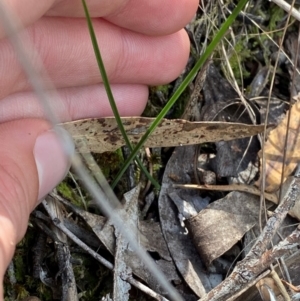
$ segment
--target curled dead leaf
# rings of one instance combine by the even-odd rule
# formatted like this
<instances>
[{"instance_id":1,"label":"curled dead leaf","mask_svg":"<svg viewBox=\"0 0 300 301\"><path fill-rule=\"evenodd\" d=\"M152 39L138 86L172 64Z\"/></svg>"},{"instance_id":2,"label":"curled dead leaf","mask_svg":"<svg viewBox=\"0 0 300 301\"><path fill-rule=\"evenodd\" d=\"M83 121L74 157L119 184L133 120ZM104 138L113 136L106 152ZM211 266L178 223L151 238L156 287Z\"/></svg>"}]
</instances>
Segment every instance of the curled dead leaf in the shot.
<instances>
[{"instance_id":1,"label":"curled dead leaf","mask_svg":"<svg viewBox=\"0 0 300 301\"><path fill-rule=\"evenodd\" d=\"M278 190L281 184L282 172L283 170L283 182L285 182L287 178L295 170L300 158L300 138L299 134L300 120L300 102L295 103L290 110L290 121L288 124L289 114L286 114L285 118L281 121L277 127L271 131L267 140L264 146L266 164L265 173L265 190L268 192L274 192ZM259 188L263 177L262 172L261 171L260 179L255 183ZM285 140L287 131L287 127L289 126L288 133L287 144ZM286 156L284 159L284 152L286 148ZM262 156L260 151L259 155ZM261 164L262 166L262 159Z\"/></svg>"}]
</instances>

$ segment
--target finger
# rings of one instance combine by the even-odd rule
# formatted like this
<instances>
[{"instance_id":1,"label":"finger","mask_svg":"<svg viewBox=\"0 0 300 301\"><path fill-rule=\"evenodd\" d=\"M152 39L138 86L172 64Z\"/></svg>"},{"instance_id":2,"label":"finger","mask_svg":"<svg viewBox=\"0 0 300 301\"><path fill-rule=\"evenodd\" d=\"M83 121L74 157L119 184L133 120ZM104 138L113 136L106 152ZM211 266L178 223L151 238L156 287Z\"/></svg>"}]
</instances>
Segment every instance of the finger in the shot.
<instances>
[{"instance_id":1,"label":"finger","mask_svg":"<svg viewBox=\"0 0 300 301\"><path fill-rule=\"evenodd\" d=\"M95 118L107 116L114 116L109 103L105 89L103 85L87 86L61 89L51 97L51 103L47 104L55 115L56 119L62 122L87 118ZM36 95L32 92L20 92L22 93L13 94L5 98L0 101L0 118L1 122L6 122L12 120L27 118L49 118L49 112L45 112L45 109ZM112 90L120 115L125 116L139 116L143 111L147 102L148 96L148 90L147 86L139 85L112 85Z\"/></svg>"},{"instance_id":2,"label":"finger","mask_svg":"<svg viewBox=\"0 0 300 301\"><path fill-rule=\"evenodd\" d=\"M5 12L9 17L9 18L18 28L25 27L33 23L44 15L55 2L55 0L46 0L42 1L30 0L26 1L10 0L6 0L1 3L5 8ZM0 20L0 39L6 36L6 33L4 29L4 24Z\"/></svg>"},{"instance_id":3,"label":"finger","mask_svg":"<svg viewBox=\"0 0 300 301\"><path fill-rule=\"evenodd\" d=\"M87 0L87 4L91 14L94 17L108 17L108 20L123 27L150 35L161 35L173 33L177 31L187 24L194 14L198 5L198 0L167 0L163 1L155 0L151 1L143 0L119 0L115 1L105 0L101 1L95 0ZM41 1L31 0L27 1L7 0L5 4L14 14L25 27L32 24L47 12L48 15L54 16L85 17L81 0L66 0L62 1L48 0ZM5 35L2 26L0 26L0 39Z\"/></svg>"},{"instance_id":4,"label":"finger","mask_svg":"<svg viewBox=\"0 0 300 301\"><path fill-rule=\"evenodd\" d=\"M149 35L164 35L173 33L184 27L193 17L199 4L199 0L167 0L163 1L159 0L154 0L150 1L146 0L122 0L114 1L106 0L102 1L94 0L89 0L87 3L88 8L92 17L104 17L111 22L122 27L135 31ZM57 2L47 13L47 15L56 16L85 17L81 0L66 0Z\"/></svg>"},{"instance_id":5,"label":"finger","mask_svg":"<svg viewBox=\"0 0 300 301\"><path fill-rule=\"evenodd\" d=\"M113 25L103 20L94 20L95 29L108 75L112 83L133 83L155 85L169 82L176 78L183 69L187 61L189 53L189 40L185 31L181 31L171 35L162 37L149 37L126 30ZM101 82L98 68L88 32L86 27L85 20L77 19L53 18L43 18L32 26L28 31L30 39L36 48L55 86L59 88L95 84ZM0 56L1 60L0 69L1 82L0 99L11 93L29 90L30 86L19 64L8 40L1 40L0 45ZM30 58L34 61L36 55L32 53Z\"/></svg>"},{"instance_id":6,"label":"finger","mask_svg":"<svg viewBox=\"0 0 300 301\"><path fill-rule=\"evenodd\" d=\"M26 230L28 221L29 214L37 204L37 199L43 196L56 184L61 180L69 164L59 142L53 132L49 131L49 124L44 120L31 119L0 124L0 139L1 143L0 156L0 250L1 254L0 259L0 277L2 277L7 266L11 259L16 244L23 236Z\"/></svg>"}]
</instances>

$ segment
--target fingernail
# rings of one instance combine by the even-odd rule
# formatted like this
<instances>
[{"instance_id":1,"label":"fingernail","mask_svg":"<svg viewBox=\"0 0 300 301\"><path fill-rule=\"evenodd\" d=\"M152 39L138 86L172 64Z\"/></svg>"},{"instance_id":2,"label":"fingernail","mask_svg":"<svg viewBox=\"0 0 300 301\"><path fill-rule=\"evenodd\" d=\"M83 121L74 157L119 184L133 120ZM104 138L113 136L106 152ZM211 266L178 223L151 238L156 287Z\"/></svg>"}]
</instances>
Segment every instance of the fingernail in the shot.
<instances>
[{"instance_id":1,"label":"fingernail","mask_svg":"<svg viewBox=\"0 0 300 301\"><path fill-rule=\"evenodd\" d=\"M45 132L38 137L35 144L34 149L34 156L37 168L39 180L39 189L38 200L40 200L46 196L55 186L61 182L66 175L70 167L70 158L74 153L75 149L73 143L69 137L68 133L64 129L59 127L55 127L55 129Z\"/></svg>"}]
</instances>

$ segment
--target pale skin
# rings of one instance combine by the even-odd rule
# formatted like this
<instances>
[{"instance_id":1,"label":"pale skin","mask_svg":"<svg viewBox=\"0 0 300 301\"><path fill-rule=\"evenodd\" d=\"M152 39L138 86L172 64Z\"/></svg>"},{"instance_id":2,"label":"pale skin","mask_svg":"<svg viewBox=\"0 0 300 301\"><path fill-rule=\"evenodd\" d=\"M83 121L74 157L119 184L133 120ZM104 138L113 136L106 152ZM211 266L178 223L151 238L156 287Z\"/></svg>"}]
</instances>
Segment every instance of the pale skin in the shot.
<instances>
[{"instance_id":1,"label":"pale skin","mask_svg":"<svg viewBox=\"0 0 300 301\"><path fill-rule=\"evenodd\" d=\"M48 131L51 127L19 64L0 24L0 139L1 143L0 158L0 300L4 300L2 282L5 271L13 255L17 243L23 236L26 231L29 215L43 196L47 193L61 180L69 165L53 134ZM189 55L189 42L186 32L182 29L192 18L198 6L199 0L101 0L87 0L94 22L95 30L120 113L124 116L140 115L145 107L148 95L148 86L167 83L176 78L184 68ZM53 83L61 96L59 100L54 99L51 106L61 121L74 120L91 117L111 116L111 112L95 60L80 0L30 0L26 1L12 0L4 0L8 7L15 13L26 28L29 38L36 48ZM44 166L38 174L37 162Z\"/></svg>"}]
</instances>

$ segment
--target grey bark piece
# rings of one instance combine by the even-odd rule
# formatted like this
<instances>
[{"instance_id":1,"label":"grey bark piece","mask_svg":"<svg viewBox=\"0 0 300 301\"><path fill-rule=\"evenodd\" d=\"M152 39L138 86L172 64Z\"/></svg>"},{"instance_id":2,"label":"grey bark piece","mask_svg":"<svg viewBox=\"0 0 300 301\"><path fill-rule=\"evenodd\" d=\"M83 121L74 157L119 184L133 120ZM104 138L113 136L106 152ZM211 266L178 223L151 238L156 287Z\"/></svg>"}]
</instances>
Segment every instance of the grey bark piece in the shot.
<instances>
[{"instance_id":1,"label":"grey bark piece","mask_svg":"<svg viewBox=\"0 0 300 301\"><path fill-rule=\"evenodd\" d=\"M139 187L132 190L124 195L125 203L124 209L119 212L122 214L124 219L128 221L131 230L136 232L131 234L135 236L136 241L140 242L143 246L146 244L151 245L151 250L156 250L153 246L157 244L154 238L159 239L158 234L154 237L144 237L142 233L139 230L138 197L140 188ZM127 247L124 247L122 251L122 256L124 261L135 273L137 275L146 281L155 291L160 293L164 293L160 285L156 280L154 276L150 273L143 262L137 257L135 252L129 247L131 246L127 244ZM162 260L163 264L160 264L160 267L166 267L163 271L166 275L166 277L169 281L173 280L169 278L169 277L175 269L174 264L170 265L170 256L165 255L165 257L169 257L169 262ZM169 275L166 274L170 273Z\"/></svg>"},{"instance_id":2,"label":"grey bark piece","mask_svg":"<svg viewBox=\"0 0 300 301\"><path fill-rule=\"evenodd\" d=\"M162 230L170 252L173 259L178 269L188 285L199 297L203 296L207 292L211 290L213 286L210 282L209 278L204 271L203 264L189 236L185 234L185 229L181 226L177 216L177 208L171 200L169 196L170 193L175 192L171 185L175 183L170 177L175 178L181 183L192 183L191 179L189 175L193 174L193 159L195 155L196 146L190 146L186 147L177 147L174 152L167 165L163 179L163 183L159 198L159 211ZM183 190L177 189L176 190L180 197L180 192L184 192L185 198L189 192L191 198L198 193L197 192L191 191L187 192Z\"/></svg>"},{"instance_id":3,"label":"grey bark piece","mask_svg":"<svg viewBox=\"0 0 300 301\"><path fill-rule=\"evenodd\" d=\"M129 300L129 291L131 288L130 284L125 280L132 275L130 267L132 258L123 255L127 253L132 253L130 246L119 231L115 229L116 242L115 255L114 275L113 296L114 301L125 301ZM138 197L140 190L140 185L130 191L124 195L125 205L122 211L123 213L123 217L130 225L130 229L136 229L132 234L137 241L139 236L137 231L139 223L138 210Z\"/></svg>"},{"instance_id":4,"label":"grey bark piece","mask_svg":"<svg viewBox=\"0 0 300 301\"><path fill-rule=\"evenodd\" d=\"M78 301L78 296L76 283L72 265L71 262L71 257L67 236L59 229L53 225L52 228L59 241L54 244L56 249L56 255L58 260L60 271L59 271L62 281L62 294L61 301L71 300ZM55 218L63 222L64 216L64 209L62 204L50 196L47 196L46 200L43 201L43 204L51 218L55 217Z\"/></svg>"},{"instance_id":5,"label":"grey bark piece","mask_svg":"<svg viewBox=\"0 0 300 301\"><path fill-rule=\"evenodd\" d=\"M127 249L127 244L123 239L121 234L120 233L116 233L117 238L116 245L115 259L114 272L114 278L113 293L114 301L125 301L129 300L129 290L131 289L131 285L126 281L122 278L127 279L131 274L131 269L129 268L124 260L123 256L123 252Z\"/></svg>"}]
</instances>

